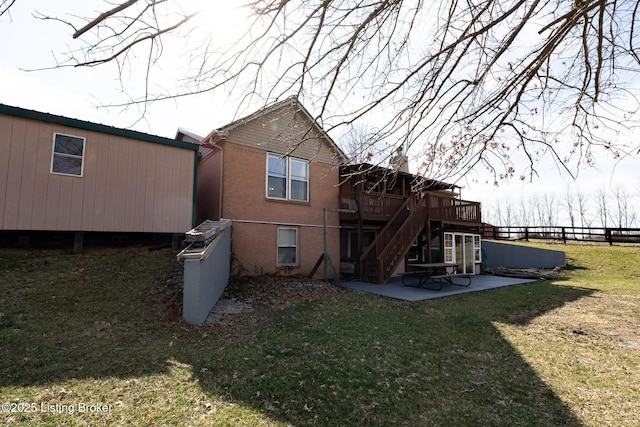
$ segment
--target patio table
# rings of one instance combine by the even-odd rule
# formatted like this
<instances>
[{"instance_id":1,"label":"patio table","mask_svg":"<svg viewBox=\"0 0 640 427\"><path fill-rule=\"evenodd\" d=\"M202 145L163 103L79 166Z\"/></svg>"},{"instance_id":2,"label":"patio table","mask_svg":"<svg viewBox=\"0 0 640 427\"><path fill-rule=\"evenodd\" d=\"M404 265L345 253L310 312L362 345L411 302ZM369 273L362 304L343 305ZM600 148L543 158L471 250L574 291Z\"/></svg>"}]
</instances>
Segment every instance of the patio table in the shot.
<instances>
[{"instance_id":1,"label":"patio table","mask_svg":"<svg viewBox=\"0 0 640 427\"><path fill-rule=\"evenodd\" d=\"M416 270L402 274L402 281L403 285L417 287L434 290L440 290L445 283L457 286L469 287L471 280L469 274L458 274L456 271L461 264L442 262L436 263L427 263L407 264ZM466 283L455 283L452 279L456 277L466 278ZM417 277L418 281L416 285L410 278ZM430 282L438 287L426 286Z\"/></svg>"}]
</instances>

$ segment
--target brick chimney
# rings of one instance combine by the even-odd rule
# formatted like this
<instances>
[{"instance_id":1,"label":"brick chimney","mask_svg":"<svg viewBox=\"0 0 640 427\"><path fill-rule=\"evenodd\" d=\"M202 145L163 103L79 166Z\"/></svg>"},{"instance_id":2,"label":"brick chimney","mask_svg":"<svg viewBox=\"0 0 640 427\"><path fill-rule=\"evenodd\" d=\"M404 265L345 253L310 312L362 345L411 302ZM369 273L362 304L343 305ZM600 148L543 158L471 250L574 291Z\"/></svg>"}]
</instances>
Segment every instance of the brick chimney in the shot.
<instances>
[{"instance_id":1,"label":"brick chimney","mask_svg":"<svg viewBox=\"0 0 640 427\"><path fill-rule=\"evenodd\" d=\"M390 162L390 166L394 171L396 170L402 172L409 173L409 167L408 156L403 153L403 147L398 147L394 156L391 157Z\"/></svg>"}]
</instances>

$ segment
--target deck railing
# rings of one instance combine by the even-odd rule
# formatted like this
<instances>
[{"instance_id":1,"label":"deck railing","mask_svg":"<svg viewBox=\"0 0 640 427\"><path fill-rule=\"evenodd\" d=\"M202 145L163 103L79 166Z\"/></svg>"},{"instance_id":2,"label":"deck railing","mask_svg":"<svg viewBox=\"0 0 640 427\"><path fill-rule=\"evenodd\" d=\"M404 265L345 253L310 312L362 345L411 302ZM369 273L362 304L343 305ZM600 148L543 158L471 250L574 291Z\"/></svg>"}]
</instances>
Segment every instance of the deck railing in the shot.
<instances>
[{"instance_id":1,"label":"deck railing","mask_svg":"<svg viewBox=\"0 0 640 427\"><path fill-rule=\"evenodd\" d=\"M340 195L340 203L342 209L357 210L358 205L363 219L389 221L407 199L407 197L398 195L370 192L362 192L355 195L356 194ZM357 218L357 214L352 214L344 213L341 215L343 219ZM358 202L356 205L356 196Z\"/></svg>"},{"instance_id":2,"label":"deck railing","mask_svg":"<svg viewBox=\"0 0 640 427\"><path fill-rule=\"evenodd\" d=\"M481 224L481 216L480 203L457 199L435 194L429 194L429 219L432 220L453 223L468 223Z\"/></svg>"},{"instance_id":3,"label":"deck railing","mask_svg":"<svg viewBox=\"0 0 640 427\"><path fill-rule=\"evenodd\" d=\"M356 211L359 204L361 217L365 220L372 220L389 221L408 197L397 195L371 192L371 193L364 192L357 194L345 194L340 196L341 208ZM479 225L481 221L481 214L480 203L455 199L449 196L432 193L428 193L428 216L430 220L465 224L470 223ZM341 219L357 219L357 214L343 213ZM356 203L356 196L359 202Z\"/></svg>"}]
</instances>

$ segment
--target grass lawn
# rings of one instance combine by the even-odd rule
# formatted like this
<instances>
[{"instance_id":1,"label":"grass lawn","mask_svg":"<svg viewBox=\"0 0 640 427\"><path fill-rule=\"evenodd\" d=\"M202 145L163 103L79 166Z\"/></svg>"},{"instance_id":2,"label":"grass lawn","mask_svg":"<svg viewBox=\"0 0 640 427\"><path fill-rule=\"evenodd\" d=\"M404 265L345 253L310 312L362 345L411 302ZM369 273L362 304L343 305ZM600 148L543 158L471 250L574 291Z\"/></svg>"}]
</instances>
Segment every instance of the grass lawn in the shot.
<instances>
[{"instance_id":1,"label":"grass lawn","mask_svg":"<svg viewBox=\"0 0 640 427\"><path fill-rule=\"evenodd\" d=\"M254 312L236 315L225 326L191 327L178 322L166 304L180 267L171 251L150 252L138 249L89 251L83 255L43 252L0 254L0 423L20 425L77 425L364 426L604 426L637 426L640 419L640 246L552 245L554 249L566 250L569 265L558 279L445 298L411 303L346 290L296 304L254 305Z\"/></svg>"}]
</instances>

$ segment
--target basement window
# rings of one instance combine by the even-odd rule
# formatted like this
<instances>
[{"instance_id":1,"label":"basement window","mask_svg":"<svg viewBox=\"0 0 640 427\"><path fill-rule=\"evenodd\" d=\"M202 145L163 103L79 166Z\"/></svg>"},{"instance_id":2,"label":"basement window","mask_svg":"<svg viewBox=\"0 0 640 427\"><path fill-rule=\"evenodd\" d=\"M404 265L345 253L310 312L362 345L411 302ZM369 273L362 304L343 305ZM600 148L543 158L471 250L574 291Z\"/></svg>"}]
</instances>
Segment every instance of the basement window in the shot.
<instances>
[{"instance_id":1,"label":"basement window","mask_svg":"<svg viewBox=\"0 0 640 427\"><path fill-rule=\"evenodd\" d=\"M277 266L298 266L298 228L283 227L279 227L277 231Z\"/></svg>"},{"instance_id":2,"label":"basement window","mask_svg":"<svg viewBox=\"0 0 640 427\"><path fill-rule=\"evenodd\" d=\"M51 173L72 176L83 177L83 164L86 138L57 133L54 133L53 140L53 148L51 168Z\"/></svg>"}]
</instances>

